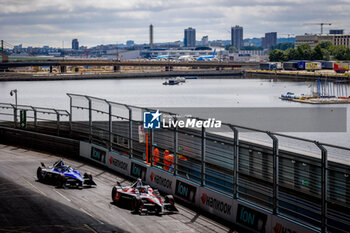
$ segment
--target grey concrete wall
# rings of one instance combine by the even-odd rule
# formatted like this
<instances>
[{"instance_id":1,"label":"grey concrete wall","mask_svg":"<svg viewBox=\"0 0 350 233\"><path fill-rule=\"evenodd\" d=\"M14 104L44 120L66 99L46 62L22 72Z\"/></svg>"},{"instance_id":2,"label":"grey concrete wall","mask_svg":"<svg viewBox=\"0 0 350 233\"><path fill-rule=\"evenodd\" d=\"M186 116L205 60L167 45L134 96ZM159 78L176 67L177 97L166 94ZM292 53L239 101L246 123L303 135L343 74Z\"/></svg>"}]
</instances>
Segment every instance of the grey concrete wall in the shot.
<instances>
[{"instance_id":1,"label":"grey concrete wall","mask_svg":"<svg viewBox=\"0 0 350 233\"><path fill-rule=\"evenodd\" d=\"M72 157L79 157L79 141L67 138L60 137L23 130L4 127L0 127L0 143L17 145L31 148L59 155L64 155Z\"/></svg>"}]
</instances>

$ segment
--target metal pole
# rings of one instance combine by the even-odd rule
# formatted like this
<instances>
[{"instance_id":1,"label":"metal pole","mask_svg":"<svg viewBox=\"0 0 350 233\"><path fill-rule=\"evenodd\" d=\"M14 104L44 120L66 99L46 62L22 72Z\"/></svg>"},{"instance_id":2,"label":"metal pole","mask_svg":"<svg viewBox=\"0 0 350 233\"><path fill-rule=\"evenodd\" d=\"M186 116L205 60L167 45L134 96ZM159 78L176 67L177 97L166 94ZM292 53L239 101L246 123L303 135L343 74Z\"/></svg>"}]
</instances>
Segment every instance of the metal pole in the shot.
<instances>
[{"instance_id":1,"label":"metal pole","mask_svg":"<svg viewBox=\"0 0 350 233\"><path fill-rule=\"evenodd\" d=\"M322 233L327 232L327 194L327 174L328 166L327 151L325 147L319 143L320 142L314 141L315 145L321 150L321 231Z\"/></svg>"},{"instance_id":2,"label":"metal pole","mask_svg":"<svg viewBox=\"0 0 350 233\"><path fill-rule=\"evenodd\" d=\"M149 148L149 155L151 166L153 166L153 150L154 134L154 130L152 129L150 130L149 145L150 145Z\"/></svg>"},{"instance_id":3,"label":"metal pole","mask_svg":"<svg viewBox=\"0 0 350 233\"><path fill-rule=\"evenodd\" d=\"M70 134L71 136L72 130L72 96L69 95L70 101L70 106L69 121L69 126Z\"/></svg>"},{"instance_id":4,"label":"metal pole","mask_svg":"<svg viewBox=\"0 0 350 233\"><path fill-rule=\"evenodd\" d=\"M91 144L92 140L92 106L91 99L89 97L85 97L88 99L89 115L89 141Z\"/></svg>"},{"instance_id":5,"label":"metal pole","mask_svg":"<svg viewBox=\"0 0 350 233\"><path fill-rule=\"evenodd\" d=\"M15 89L14 93L15 91L15 98L16 110L18 105L17 102L17 89Z\"/></svg>"},{"instance_id":6,"label":"metal pole","mask_svg":"<svg viewBox=\"0 0 350 233\"><path fill-rule=\"evenodd\" d=\"M178 171L178 166L177 168L178 164L178 127L176 124L176 127L174 129L174 150L173 148L174 152L174 173L172 174L177 175ZM175 118L174 116L174 122L178 121L177 120L176 116Z\"/></svg>"},{"instance_id":7,"label":"metal pole","mask_svg":"<svg viewBox=\"0 0 350 233\"><path fill-rule=\"evenodd\" d=\"M206 149L205 142L206 132L204 126L202 126L201 144L201 186L204 186L205 184L205 147Z\"/></svg>"},{"instance_id":8,"label":"metal pole","mask_svg":"<svg viewBox=\"0 0 350 233\"><path fill-rule=\"evenodd\" d=\"M105 102L108 104L109 108L109 122L108 126L109 140L109 150L112 151L113 145L113 139L112 135L113 127L112 123L113 125L112 118L112 108L111 104L107 101Z\"/></svg>"},{"instance_id":9,"label":"metal pole","mask_svg":"<svg viewBox=\"0 0 350 233\"><path fill-rule=\"evenodd\" d=\"M12 108L13 106L14 112L14 127L17 128L17 109L16 104L14 107L11 103Z\"/></svg>"},{"instance_id":10,"label":"metal pole","mask_svg":"<svg viewBox=\"0 0 350 233\"><path fill-rule=\"evenodd\" d=\"M234 154L234 158L233 175L233 198L237 199L238 197L238 172L239 154L239 145L238 130L234 127L230 126L234 133L234 151L233 149Z\"/></svg>"},{"instance_id":11,"label":"metal pole","mask_svg":"<svg viewBox=\"0 0 350 233\"><path fill-rule=\"evenodd\" d=\"M37 112L35 108L31 106L32 110L33 108L34 120L34 127L37 128Z\"/></svg>"},{"instance_id":12,"label":"metal pole","mask_svg":"<svg viewBox=\"0 0 350 233\"><path fill-rule=\"evenodd\" d=\"M124 106L128 109L129 113L129 144L128 142L129 146L129 158L132 158L133 156L133 150L132 131L133 124L132 123L132 111L130 107L126 105Z\"/></svg>"},{"instance_id":13,"label":"metal pole","mask_svg":"<svg viewBox=\"0 0 350 233\"><path fill-rule=\"evenodd\" d=\"M279 160L278 155L279 157L278 141L277 137L270 132L266 132L269 137L273 140L273 213L274 215L278 213L278 190L279 172Z\"/></svg>"},{"instance_id":14,"label":"metal pole","mask_svg":"<svg viewBox=\"0 0 350 233\"><path fill-rule=\"evenodd\" d=\"M57 118L56 124L57 126L57 135L59 135L60 127L60 116L58 111L54 109L53 110L55 111Z\"/></svg>"}]
</instances>

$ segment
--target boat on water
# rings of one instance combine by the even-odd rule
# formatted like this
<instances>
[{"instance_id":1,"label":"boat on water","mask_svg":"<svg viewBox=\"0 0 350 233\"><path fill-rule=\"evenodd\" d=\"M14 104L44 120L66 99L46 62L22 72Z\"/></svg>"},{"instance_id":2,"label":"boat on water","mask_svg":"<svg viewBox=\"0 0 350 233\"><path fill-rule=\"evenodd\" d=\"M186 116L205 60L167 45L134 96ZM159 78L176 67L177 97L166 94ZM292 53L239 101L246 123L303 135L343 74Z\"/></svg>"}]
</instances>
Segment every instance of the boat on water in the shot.
<instances>
[{"instance_id":1,"label":"boat on water","mask_svg":"<svg viewBox=\"0 0 350 233\"><path fill-rule=\"evenodd\" d=\"M182 83L186 81L187 80L183 77L175 77L177 78L172 78L164 82L163 81L163 85L179 85L177 84Z\"/></svg>"},{"instance_id":2,"label":"boat on water","mask_svg":"<svg viewBox=\"0 0 350 233\"><path fill-rule=\"evenodd\" d=\"M181 82L185 82L186 81L185 77L181 77L179 76L175 78L175 81Z\"/></svg>"},{"instance_id":3,"label":"boat on water","mask_svg":"<svg viewBox=\"0 0 350 233\"><path fill-rule=\"evenodd\" d=\"M173 79L169 80L168 80L164 82L163 81L163 85L178 85L180 82Z\"/></svg>"},{"instance_id":4,"label":"boat on water","mask_svg":"<svg viewBox=\"0 0 350 233\"><path fill-rule=\"evenodd\" d=\"M184 76L185 79L197 79L199 77L195 76Z\"/></svg>"}]
</instances>

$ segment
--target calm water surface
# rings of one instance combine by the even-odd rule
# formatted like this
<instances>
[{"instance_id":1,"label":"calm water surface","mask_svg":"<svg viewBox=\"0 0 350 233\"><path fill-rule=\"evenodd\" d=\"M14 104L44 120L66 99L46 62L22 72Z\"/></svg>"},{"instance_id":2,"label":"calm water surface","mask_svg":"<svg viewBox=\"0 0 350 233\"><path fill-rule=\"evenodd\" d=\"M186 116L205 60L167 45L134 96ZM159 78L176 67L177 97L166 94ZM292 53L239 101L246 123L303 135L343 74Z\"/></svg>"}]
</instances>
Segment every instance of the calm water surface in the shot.
<instances>
[{"instance_id":1,"label":"calm water surface","mask_svg":"<svg viewBox=\"0 0 350 233\"><path fill-rule=\"evenodd\" d=\"M325 107L328 105L308 105L299 103L282 101L278 98L282 93L284 94L288 91L298 94L309 94L312 90L308 87L311 82L301 82L275 81L266 79L262 80L230 79L207 79L187 80L186 83L176 86L163 86L164 79L125 79L121 80L101 80L67 81L44 81L22 82L0 82L0 102L10 103L14 103L14 98L9 95L10 89L18 89L18 104L23 104L44 107L65 109L69 110L69 99L66 93L73 93L94 96L117 102L145 107L258 107L312 107L316 108ZM350 147L350 132L348 123L347 133L292 133L294 135L332 144ZM350 105L335 105L338 107L346 107L349 120L350 110ZM350 156L345 155L340 157L345 160L350 161Z\"/></svg>"}]
</instances>

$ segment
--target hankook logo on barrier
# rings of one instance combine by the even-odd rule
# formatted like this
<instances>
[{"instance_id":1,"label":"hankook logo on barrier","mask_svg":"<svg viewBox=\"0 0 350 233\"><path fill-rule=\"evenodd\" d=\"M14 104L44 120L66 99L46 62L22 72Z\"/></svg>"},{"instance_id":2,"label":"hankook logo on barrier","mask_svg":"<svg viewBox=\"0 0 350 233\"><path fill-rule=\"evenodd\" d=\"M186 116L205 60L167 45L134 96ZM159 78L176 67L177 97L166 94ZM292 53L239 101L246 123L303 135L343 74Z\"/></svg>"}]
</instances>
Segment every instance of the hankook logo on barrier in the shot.
<instances>
[{"instance_id":1,"label":"hankook logo on barrier","mask_svg":"<svg viewBox=\"0 0 350 233\"><path fill-rule=\"evenodd\" d=\"M146 172L147 168L138 164L132 162L131 166L131 170L130 174L135 177L140 178L144 181L146 181Z\"/></svg>"},{"instance_id":2,"label":"hankook logo on barrier","mask_svg":"<svg viewBox=\"0 0 350 233\"><path fill-rule=\"evenodd\" d=\"M275 233L298 233L295 231L285 227L281 224L280 223L276 223L276 224L273 229Z\"/></svg>"},{"instance_id":3,"label":"hankook logo on barrier","mask_svg":"<svg viewBox=\"0 0 350 233\"><path fill-rule=\"evenodd\" d=\"M150 175L150 179L153 183L153 181L157 184L168 189L171 189L172 183L172 181L168 179L162 177L158 175L156 175L152 172Z\"/></svg>"},{"instance_id":4,"label":"hankook logo on barrier","mask_svg":"<svg viewBox=\"0 0 350 233\"><path fill-rule=\"evenodd\" d=\"M109 160L109 163L114 165L116 167L121 169L125 171L127 171L128 167L128 164L111 156Z\"/></svg>"},{"instance_id":5,"label":"hankook logo on barrier","mask_svg":"<svg viewBox=\"0 0 350 233\"><path fill-rule=\"evenodd\" d=\"M218 200L215 198L211 197L204 193L203 193L201 197L201 199L202 203L214 209L227 215L231 215L231 210L232 206L229 204L225 203L222 201Z\"/></svg>"},{"instance_id":6,"label":"hankook logo on barrier","mask_svg":"<svg viewBox=\"0 0 350 233\"><path fill-rule=\"evenodd\" d=\"M177 180L176 183L175 193L176 195L185 199L192 202L195 202L195 199L196 187L180 181L181 180Z\"/></svg>"}]
</instances>

